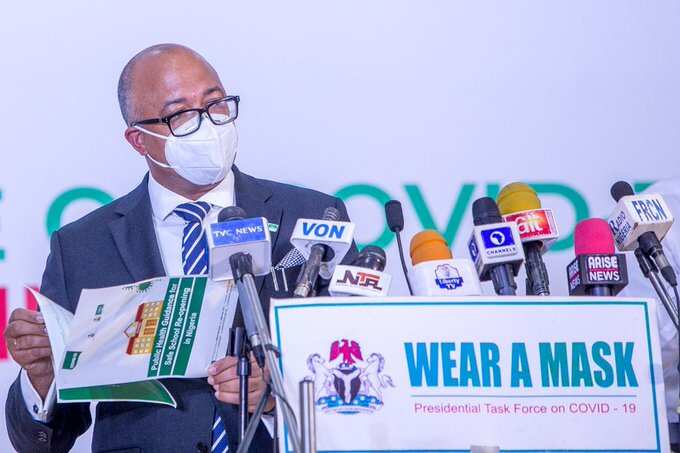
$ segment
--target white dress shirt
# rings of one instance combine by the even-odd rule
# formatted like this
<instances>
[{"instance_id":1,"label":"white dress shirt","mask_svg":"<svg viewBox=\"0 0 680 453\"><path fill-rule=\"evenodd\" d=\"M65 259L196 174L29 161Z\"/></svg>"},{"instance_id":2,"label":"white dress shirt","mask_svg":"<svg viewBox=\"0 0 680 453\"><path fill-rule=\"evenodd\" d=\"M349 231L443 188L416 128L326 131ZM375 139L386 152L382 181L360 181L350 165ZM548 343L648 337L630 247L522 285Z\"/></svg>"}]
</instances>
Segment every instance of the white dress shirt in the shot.
<instances>
[{"instance_id":1,"label":"white dress shirt","mask_svg":"<svg viewBox=\"0 0 680 453\"><path fill-rule=\"evenodd\" d=\"M635 257L632 253L628 253L627 258L629 277L629 284L620 295L625 296L649 297L657 301L656 307L660 344L661 348L667 417L669 423L678 423L678 416L676 409L680 403L680 378L678 374L678 333L662 303L657 299L657 295L650 283L641 273ZM657 193L662 194L672 213L680 219L680 178L658 182L647 189L645 193ZM662 242L666 256L677 273L680 273L680 229L679 225L673 225ZM667 286L672 295L672 290Z\"/></svg>"},{"instance_id":2,"label":"white dress shirt","mask_svg":"<svg viewBox=\"0 0 680 453\"><path fill-rule=\"evenodd\" d=\"M148 182L148 188L152 211L154 227L162 261L167 275L183 275L182 256L182 241L186 222L173 212L178 205L192 201L160 185L150 174ZM21 370L20 381L23 398L29 411L36 421L48 422L52 414L56 398L55 386L53 382L44 402L32 385L25 370ZM217 222L219 211L223 208L235 204L234 174L230 171L219 185L201 197L198 201L205 201L213 206L203 221L204 225ZM264 417L265 424L271 433L273 424L273 417Z\"/></svg>"}]
</instances>

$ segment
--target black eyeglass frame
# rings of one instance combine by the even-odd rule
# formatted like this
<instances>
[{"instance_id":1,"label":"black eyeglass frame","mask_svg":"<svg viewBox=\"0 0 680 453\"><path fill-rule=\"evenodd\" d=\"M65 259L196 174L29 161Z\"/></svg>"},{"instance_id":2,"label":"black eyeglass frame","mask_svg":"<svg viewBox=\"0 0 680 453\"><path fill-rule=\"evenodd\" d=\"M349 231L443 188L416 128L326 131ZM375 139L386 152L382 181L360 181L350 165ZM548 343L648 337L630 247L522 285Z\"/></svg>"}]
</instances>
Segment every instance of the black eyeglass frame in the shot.
<instances>
[{"instance_id":1,"label":"black eyeglass frame","mask_svg":"<svg viewBox=\"0 0 680 453\"><path fill-rule=\"evenodd\" d=\"M130 128L138 125L165 124L168 128L173 136L178 137L183 137L191 134L197 131L200 127L203 120L203 114L206 113L211 122L216 125L225 125L230 123L237 119L238 115L240 96L236 95L228 96L209 102L202 108L184 109L173 113L173 114L158 118L141 120L131 123ZM188 113L189 112L198 112L199 123L196 129L186 134L176 134L170 125L171 120L173 117ZM209 111L210 107L224 101L235 101L235 115L226 122L216 122L212 117Z\"/></svg>"}]
</instances>

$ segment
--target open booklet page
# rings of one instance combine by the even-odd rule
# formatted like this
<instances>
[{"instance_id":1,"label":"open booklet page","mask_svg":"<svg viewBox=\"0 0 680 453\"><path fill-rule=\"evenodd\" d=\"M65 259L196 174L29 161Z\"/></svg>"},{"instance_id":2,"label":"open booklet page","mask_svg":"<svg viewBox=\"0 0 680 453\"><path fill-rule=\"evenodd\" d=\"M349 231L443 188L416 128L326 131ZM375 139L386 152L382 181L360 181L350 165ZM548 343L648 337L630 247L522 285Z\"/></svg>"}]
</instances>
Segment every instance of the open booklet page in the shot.
<instances>
[{"instance_id":1,"label":"open booklet page","mask_svg":"<svg viewBox=\"0 0 680 453\"><path fill-rule=\"evenodd\" d=\"M175 406L175 400L157 379L168 377L206 377L209 364L226 354L228 339L228 329L232 323L239 294L231 282L214 282L205 277L163 277L127 285L82 291L75 316L47 298L34 292L44 316L54 356L56 382L59 402L124 400L156 402Z\"/></svg>"}]
</instances>

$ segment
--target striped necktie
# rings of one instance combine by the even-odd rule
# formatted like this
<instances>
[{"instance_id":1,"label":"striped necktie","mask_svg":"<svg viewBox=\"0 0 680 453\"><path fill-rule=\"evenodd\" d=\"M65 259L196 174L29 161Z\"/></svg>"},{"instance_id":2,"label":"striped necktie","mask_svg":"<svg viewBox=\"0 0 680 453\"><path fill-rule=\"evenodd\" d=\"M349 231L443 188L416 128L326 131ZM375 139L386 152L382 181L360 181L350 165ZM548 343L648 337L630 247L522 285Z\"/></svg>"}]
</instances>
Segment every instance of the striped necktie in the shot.
<instances>
[{"instance_id":1,"label":"striped necktie","mask_svg":"<svg viewBox=\"0 0 680 453\"><path fill-rule=\"evenodd\" d=\"M203 220L211 208L210 204L200 201L192 203L184 203L178 206L173 212L186 222L184 229L182 245L182 260L184 275L199 275L208 273L209 253L207 240ZM212 443L211 452L222 453L228 451L228 443L224 424L216 409L212 429Z\"/></svg>"}]
</instances>

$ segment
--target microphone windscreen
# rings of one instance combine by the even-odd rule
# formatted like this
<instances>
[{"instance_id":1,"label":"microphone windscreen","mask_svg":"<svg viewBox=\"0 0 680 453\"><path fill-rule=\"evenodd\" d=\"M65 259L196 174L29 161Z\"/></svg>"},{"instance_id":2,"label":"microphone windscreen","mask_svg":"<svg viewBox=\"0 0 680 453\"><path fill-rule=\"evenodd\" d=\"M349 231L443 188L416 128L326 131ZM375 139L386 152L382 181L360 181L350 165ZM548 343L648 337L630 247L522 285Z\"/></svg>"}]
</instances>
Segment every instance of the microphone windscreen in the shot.
<instances>
[{"instance_id":1,"label":"microphone windscreen","mask_svg":"<svg viewBox=\"0 0 680 453\"><path fill-rule=\"evenodd\" d=\"M331 221L339 221L340 219L340 211L337 209L333 207L327 207L324 212L322 220Z\"/></svg>"},{"instance_id":2,"label":"microphone windscreen","mask_svg":"<svg viewBox=\"0 0 680 453\"><path fill-rule=\"evenodd\" d=\"M351 265L374 270L381 272L386 268L386 254L383 248L377 246L367 245L362 249L354 260Z\"/></svg>"},{"instance_id":3,"label":"microphone windscreen","mask_svg":"<svg viewBox=\"0 0 680 453\"><path fill-rule=\"evenodd\" d=\"M447 243L441 234L432 230L425 230L416 234L412 239L410 245L410 254L413 266L423 262L437 260L452 259L453 255Z\"/></svg>"},{"instance_id":4,"label":"microphone windscreen","mask_svg":"<svg viewBox=\"0 0 680 453\"><path fill-rule=\"evenodd\" d=\"M497 205L499 210L502 215L508 215L519 212L540 209L541 203L534 189L525 183L517 182L506 185L499 193L497 199Z\"/></svg>"},{"instance_id":5,"label":"microphone windscreen","mask_svg":"<svg viewBox=\"0 0 680 453\"><path fill-rule=\"evenodd\" d=\"M624 196L634 195L634 192L630 184L624 181L618 181L611 187L610 192L614 200L617 202Z\"/></svg>"},{"instance_id":6,"label":"microphone windscreen","mask_svg":"<svg viewBox=\"0 0 680 453\"><path fill-rule=\"evenodd\" d=\"M600 254L607 255L615 254L615 249L614 240L609 225L605 220L597 218L592 218L581 221L577 224L574 232L574 247L576 256L585 255L596 255Z\"/></svg>"},{"instance_id":7,"label":"microphone windscreen","mask_svg":"<svg viewBox=\"0 0 680 453\"><path fill-rule=\"evenodd\" d=\"M389 229L393 232L400 232L404 227L404 219L402 207L400 202L396 200L389 200L385 205L385 210L386 218Z\"/></svg>"},{"instance_id":8,"label":"microphone windscreen","mask_svg":"<svg viewBox=\"0 0 680 453\"><path fill-rule=\"evenodd\" d=\"M247 216L245 210L237 206L231 206L223 208L219 213L218 216L218 222L223 222L237 220L244 220Z\"/></svg>"},{"instance_id":9,"label":"microphone windscreen","mask_svg":"<svg viewBox=\"0 0 680 453\"><path fill-rule=\"evenodd\" d=\"M473 220L474 225L477 226L502 222L503 220L498 209L496 202L491 197L483 197L474 201L472 206Z\"/></svg>"}]
</instances>

